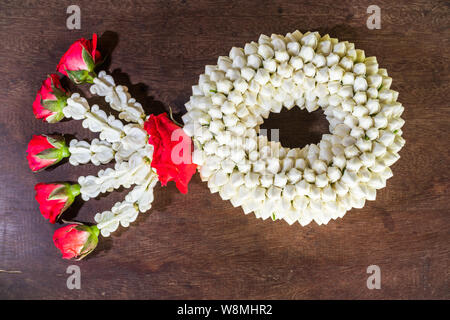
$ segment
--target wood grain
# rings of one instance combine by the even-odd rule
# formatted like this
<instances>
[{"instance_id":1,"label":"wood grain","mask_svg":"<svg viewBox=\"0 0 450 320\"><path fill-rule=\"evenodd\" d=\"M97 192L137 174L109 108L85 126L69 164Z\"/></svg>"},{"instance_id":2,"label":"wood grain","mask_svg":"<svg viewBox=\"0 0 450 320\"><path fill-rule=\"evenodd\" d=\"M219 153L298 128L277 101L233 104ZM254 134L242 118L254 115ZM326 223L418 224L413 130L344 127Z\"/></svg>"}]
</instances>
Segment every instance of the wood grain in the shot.
<instances>
[{"instance_id":1,"label":"wood grain","mask_svg":"<svg viewBox=\"0 0 450 320\"><path fill-rule=\"evenodd\" d=\"M66 30L66 9L70 1L1 1L0 5L0 106L0 269L21 271L21 273L0 273L0 298L7 299L255 299L413 299L449 299L450 224L449 207L449 127L449 1L375 1L381 9L381 30L367 30L367 8L374 1L104 1L77 1L82 13L81 30ZM147 113L160 113L172 106L180 116L190 95L190 87L195 84L205 64L214 64L218 56L227 54L230 48L257 39L259 34L286 33L298 29L303 31L314 30L353 42L369 56L374 54L393 79L393 88L400 92L399 100L405 105L404 136L407 142L400 154L402 158L393 167L394 176L378 194L377 200L325 226L290 226L283 222L261 221L222 200L195 176L186 195L180 194L173 185L156 189L154 208L148 213L142 214L130 228L101 241L95 253L78 264L82 273L82 290L68 290L66 269L71 262L63 261L52 243L52 232L61 225L51 225L40 216L32 187L39 181L75 181L79 175L93 174L99 169L91 165L72 167L66 162L40 174L31 174L25 156L26 145L33 134L62 132L84 140L96 137L86 132L78 121L64 121L53 126L34 119L31 108L35 93L45 75L53 71L61 55L76 38L88 37L94 32L100 34L102 50L113 50L109 69L145 106ZM280 129L281 141L292 146L315 142L327 131L326 119L319 113L311 115L295 111L269 118L267 127ZM91 222L95 213L109 208L125 194L121 191L84 203L77 201L66 216ZM382 275L381 290L367 290L366 283L368 265L380 265Z\"/></svg>"}]
</instances>

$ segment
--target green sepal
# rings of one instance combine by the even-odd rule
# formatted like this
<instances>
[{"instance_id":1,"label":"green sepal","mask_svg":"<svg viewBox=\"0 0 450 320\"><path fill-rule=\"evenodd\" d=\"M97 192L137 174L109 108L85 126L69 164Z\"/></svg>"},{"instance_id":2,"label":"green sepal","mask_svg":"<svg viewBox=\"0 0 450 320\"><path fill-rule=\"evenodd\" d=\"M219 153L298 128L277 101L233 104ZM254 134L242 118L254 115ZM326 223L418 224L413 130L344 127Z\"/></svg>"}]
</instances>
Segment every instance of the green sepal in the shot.
<instances>
[{"instance_id":1,"label":"green sepal","mask_svg":"<svg viewBox=\"0 0 450 320\"><path fill-rule=\"evenodd\" d=\"M51 135L53 136L46 136L49 143L56 148L60 149L61 148L65 147L66 145L64 138L61 136Z\"/></svg>"},{"instance_id":2,"label":"green sepal","mask_svg":"<svg viewBox=\"0 0 450 320\"><path fill-rule=\"evenodd\" d=\"M83 80L87 77L88 72L87 70L83 70L73 71L66 70L67 73L69 77L74 83L79 84L80 84L86 81Z\"/></svg>"},{"instance_id":3,"label":"green sepal","mask_svg":"<svg viewBox=\"0 0 450 320\"><path fill-rule=\"evenodd\" d=\"M67 183L60 183L61 184L61 187L56 188L52 191L48 197L48 200L56 200L69 198L68 190L67 187L71 185ZM56 183L56 184L60 184L58 183Z\"/></svg>"},{"instance_id":4,"label":"green sepal","mask_svg":"<svg viewBox=\"0 0 450 320\"><path fill-rule=\"evenodd\" d=\"M80 194L80 186L79 184L61 183L54 183L57 184L61 184L61 187L57 188L49 195L48 199L51 200L68 198L74 200L76 196Z\"/></svg>"},{"instance_id":5,"label":"green sepal","mask_svg":"<svg viewBox=\"0 0 450 320\"><path fill-rule=\"evenodd\" d=\"M82 259L92 252L96 247L98 243L98 240L99 230L96 225L92 226L83 225L79 225L73 228L77 229L75 230L89 232L89 236L86 242L81 250L80 256L74 260L80 260Z\"/></svg>"},{"instance_id":6,"label":"green sepal","mask_svg":"<svg viewBox=\"0 0 450 320\"><path fill-rule=\"evenodd\" d=\"M51 159L60 160L61 155L61 151L60 150L55 148L50 148L52 149L48 149L44 150L35 156L41 159L47 159L47 160Z\"/></svg>"},{"instance_id":7,"label":"green sepal","mask_svg":"<svg viewBox=\"0 0 450 320\"><path fill-rule=\"evenodd\" d=\"M65 204L61 211L56 219L56 221L60 217L62 213L70 207L74 201L76 197L76 196L80 194L80 185L78 184L61 183L63 186L57 188L49 195L48 200L58 200L60 199L65 200Z\"/></svg>"},{"instance_id":8,"label":"green sepal","mask_svg":"<svg viewBox=\"0 0 450 320\"><path fill-rule=\"evenodd\" d=\"M54 159L57 161L52 164L54 164L58 162L64 158L70 156L70 152L68 147L66 145L64 138L60 136L46 136L47 140L54 148L51 148L44 150L35 156L41 159Z\"/></svg>"},{"instance_id":9,"label":"green sepal","mask_svg":"<svg viewBox=\"0 0 450 320\"><path fill-rule=\"evenodd\" d=\"M58 100L54 100L46 99L41 101L43 102L42 103L45 108L46 109L53 112L59 112L60 110L60 106L58 102Z\"/></svg>"},{"instance_id":10,"label":"green sepal","mask_svg":"<svg viewBox=\"0 0 450 320\"><path fill-rule=\"evenodd\" d=\"M54 85L53 80L51 76L47 76L50 77L51 83L52 92L58 99L62 97L66 97L67 100L67 96L66 91L63 90L59 88Z\"/></svg>"},{"instance_id":11,"label":"green sepal","mask_svg":"<svg viewBox=\"0 0 450 320\"><path fill-rule=\"evenodd\" d=\"M62 111L66 106L67 104L67 96L64 95L59 97L58 96L57 100L52 100L48 99L42 100L42 105L43 103L44 108L54 113L52 116L53 117L51 121L48 121L52 123L57 122L64 118L64 115Z\"/></svg>"},{"instance_id":12,"label":"green sepal","mask_svg":"<svg viewBox=\"0 0 450 320\"><path fill-rule=\"evenodd\" d=\"M89 72L91 72L94 70L95 66L93 59L90 53L83 47L82 52L82 57L88 68Z\"/></svg>"},{"instance_id":13,"label":"green sepal","mask_svg":"<svg viewBox=\"0 0 450 320\"><path fill-rule=\"evenodd\" d=\"M66 97L66 92L61 89L57 88L52 85L52 91L53 93L57 98Z\"/></svg>"},{"instance_id":14,"label":"green sepal","mask_svg":"<svg viewBox=\"0 0 450 320\"><path fill-rule=\"evenodd\" d=\"M48 117L47 117L46 121L49 123L54 123L58 122L64 118L64 115L62 111L60 111L53 114Z\"/></svg>"},{"instance_id":15,"label":"green sepal","mask_svg":"<svg viewBox=\"0 0 450 320\"><path fill-rule=\"evenodd\" d=\"M91 73L87 70L82 70L72 71L66 70L67 73L69 77L75 84L88 83L93 83L93 80L95 76L96 75L92 76Z\"/></svg>"}]
</instances>

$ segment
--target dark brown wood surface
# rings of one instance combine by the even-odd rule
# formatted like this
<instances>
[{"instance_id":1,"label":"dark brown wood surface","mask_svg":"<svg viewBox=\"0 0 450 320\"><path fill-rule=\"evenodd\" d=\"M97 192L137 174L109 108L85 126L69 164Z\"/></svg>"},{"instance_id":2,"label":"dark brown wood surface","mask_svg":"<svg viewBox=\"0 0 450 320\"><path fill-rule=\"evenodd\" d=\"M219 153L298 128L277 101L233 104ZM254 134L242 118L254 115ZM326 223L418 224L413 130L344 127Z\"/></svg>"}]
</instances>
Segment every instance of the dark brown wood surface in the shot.
<instances>
[{"instance_id":1,"label":"dark brown wood surface","mask_svg":"<svg viewBox=\"0 0 450 320\"><path fill-rule=\"evenodd\" d=\"M66 8L72 1L1 1L0 5L0 270L0 298L13 299L235 299L239 298L284 299L408 299L449 298L450 225L449 206L449 21L449 1L213 1L76 1L81 9L81 30L67 30L66 25ZM44 76L54 71L60 57L74 40L99 33L102 49L112 51L109 67L121 84L126 84L149 113L160 113L172 106L180 117L184 111L184 105L206 64L214 64L219 55L226 55L232 46L242 46L264 34L292 32L297 29L304 32L310 30L353 42L369 56L374 55L393 79L393 89L400 92L399 99L405 106L404 147L400 152L401 158L393 167L394 177L389 180L386 188L378 192L376 201L368 202L363 209L350 211L344 218L324 226L310 225L306 227L256 219L212 193L196 174L186 195L180 194L173 185L156 188L154 206L127 229L122 228L110 238L101 238L96 252L80 263L63 260L52 242L53 231L62 225L51 225L40 216L33 188L36 182L75 181L79 175L95 174L99 168L91 165L72 167L66 162L52 169L36 174L30 173L25 156L26 145L34 133L64 133L84 140L96 137L83 129L79 121L66 121L51 125L33 118L32 102ZM280 129L281 142L290 147L319 141L322 134L327 132L327 123L320 111L312 114L298 110L275 115L268 120L266 126ZM94 213L108 209L127 192L122 190L84 203L79 198L64 217L92 222ZM367 7L376 3L381 9L381 30L370 30L366 27ZM68 290L66 269L71 263L81 267L81 290ZM366 285L367 269L371 264L381 267L381 290L369 290Z\"/></svg>"}]
</instances>

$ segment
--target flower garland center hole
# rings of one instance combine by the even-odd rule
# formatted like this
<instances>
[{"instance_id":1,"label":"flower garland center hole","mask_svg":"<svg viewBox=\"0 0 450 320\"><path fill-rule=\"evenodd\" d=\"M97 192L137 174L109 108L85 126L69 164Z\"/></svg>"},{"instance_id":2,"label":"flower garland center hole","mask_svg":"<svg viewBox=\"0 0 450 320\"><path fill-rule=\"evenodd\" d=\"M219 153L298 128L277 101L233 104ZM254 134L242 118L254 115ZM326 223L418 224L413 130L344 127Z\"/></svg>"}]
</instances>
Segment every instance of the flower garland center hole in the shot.
<instances>
[{"instance_id":1,"label":"flower garland center hole","mask_svg":"<svg viewBox=\"0 0 450 320\"><path fill-rule=\"evenodd\" d=\"M278 140L283 147L292 148L301 148L308 144L319 144L323 134L329 134L329 123L326 118L322 108L310 113L306 109L302 110L297 106L295 106L290 110L283 108L280 113L270 113L269 117L259 128L264 129L261 133L267 135L269 140L275 141Z\"/></svg>"}]
</instances>

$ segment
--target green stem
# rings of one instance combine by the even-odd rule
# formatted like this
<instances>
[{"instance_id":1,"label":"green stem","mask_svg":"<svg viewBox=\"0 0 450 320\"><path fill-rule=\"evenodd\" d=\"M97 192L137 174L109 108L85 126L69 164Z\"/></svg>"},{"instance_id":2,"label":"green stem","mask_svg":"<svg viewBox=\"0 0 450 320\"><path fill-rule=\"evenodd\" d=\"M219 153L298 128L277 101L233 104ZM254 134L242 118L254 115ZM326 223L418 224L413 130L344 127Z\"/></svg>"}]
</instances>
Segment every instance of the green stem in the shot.
<instances>
[{"instance_id":1,"label":"green stem","mask_svg":"<svg viewBox=\"0 0 450 320\"><path fill-rule=\"evenodd\" d=\"M97 237L98 237L100 232L97 226L98 225L93 225L91 226L90 227L90 228L93 234Z\"/></svg>"},{"instance_id":2,"label":"green stem","mask_svg":"<svg viewBox=\"0 0 450 320\"><path fill-rule=\"evenodd\" d=\"M78 184L74 184L69 187L69 191L74 198L80 194L81 186Z\"/></svg>"},{"instance_id":3,"label":"green stem","mask_svg":"<svg viewBox=\"0 0 450 320\"><path fill-rule=\"evenodd\" d=\"M68 147L67 146L63 146L60 150L61 158L69 157L71 154Z\"/></svg>"},{"instance_id":4,"label":"green stem","mask_svg":"<svg viewBox=\"0 0 450 320\"><path fill-rule=\"evenodd\" d=\"M86 81L88 83L92 84L94 83L94 79L98 76L97 75L94 71L92 71L87 74L85 82Z\"/></svg>"},{"instance_id":5,"label":"green stem","mask_svg":"<svg viewBox=\"0 0 450 320\"><path fill-rule=\"evenodd\" d=\"M184 126L182 125L176 121L173 117L173 114L172 109L169 105L169 115L171 120L177 125L182 128Z\"/></svg>"}]
</instances>

